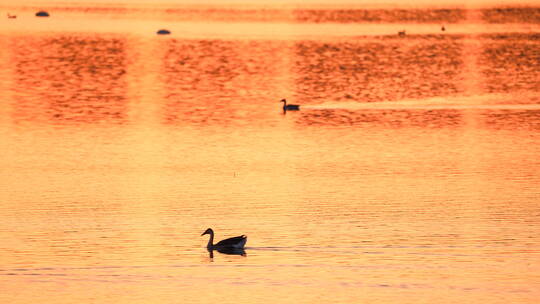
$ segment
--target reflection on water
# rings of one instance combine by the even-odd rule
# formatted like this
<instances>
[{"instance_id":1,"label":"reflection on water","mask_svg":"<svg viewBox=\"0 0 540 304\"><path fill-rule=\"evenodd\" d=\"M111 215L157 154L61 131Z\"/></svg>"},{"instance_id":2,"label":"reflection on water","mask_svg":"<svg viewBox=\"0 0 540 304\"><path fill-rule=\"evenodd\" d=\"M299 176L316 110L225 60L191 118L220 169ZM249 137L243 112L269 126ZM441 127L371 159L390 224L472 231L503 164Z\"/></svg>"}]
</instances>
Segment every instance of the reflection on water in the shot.
<instances>
[{"instance_id":1,"label":"reflection on water","mask_svg":"<svg viewBox=\"0 0 540 304\"><path fill-rule=\"evenodd\" d=\"M295 46L297 56L295 73L299 90L299 95L314 101L342 100L371 101L383 101L409 99L417 99L455 94L459 92L459 73L463 69L462 56L462 42L455 38L446 38L440 39L429 37L419 37L405 40L398 39L365 42L361 40L329 43L323 43L312 41L306 41L298 42Z\"/></svg>"},{"instance_id":2,"label":"reflection on water","mask_svg":"<svg viewBox=\"0 0 540 304\"><path fill-rule=\"evenodd\" d=\"M55 12L55 16L72 13L79 14L83 13L88 16L105 16L114 19L135 17L139 19L182 20L230 22L265 22L338 23L369 22L378 23L382 22L399 23L460 23L468 20L468 16L471 12L476 15L485 23L540 23L540 7L515 7L481 8L473 10L466 10L462 8L446 9L405 8L399 9L366 8L366 5L354 4L340 5L339 3L332 5L323 5L318 8L310 7L306 5L280 3L276 5L244 5L214 6L205 4L199 5L175 5L162 6L138 4L133 4L129 6L122 6L115 4L101 5L94 7L72 3L63 3L48 10ZM24 14L28 13L33 15L36 11L42 9L43 5L39 7L4 4L2 7L9 11L20 11Z\"/></svg>"},{"instance_id":3,"label":"reflection on water","mask_svg":"<svg viewBox=\"0 0 540 304\"><path fill-rule=\"evenodd\" d=\"M390 128L418 127L423 128L453 128L463 126L463 115L462 111L449 109L451 110L366 110L362 111L340 110L325 110L302 113L301 117L298 119L298 123L304 125L350 126L363 127L371 127L375 126L379 127Z\"/></svg>"},{"instance_id":4,"label":"reflection on water","mask_svg":"<svg viewBox=\"0 0 540 304\"><path fill-rule=\"evenodd\" d=\"M278 99L281 84L277 81L268 81L272 79L278 80L284 76L286 63L278 57L268 56L259 56L263 54L288 55L287 44L278 42L205 40L201 41L181 40L170 40L166 46L167 50L164 59L164 76L167 105L166 118L167 122L182 123L186 120L191 123L204 124L215 124L226 125L230 123L237 124L248 119L251 123L266 119L267 112L273 108L278 109Z\"/></svg>"},{"instance_id":5,"label":"reflection on water","mask_svg":"<svg viewBox=\"0 0 540 304\"><path fill-rule=\"evenodd\" d=\"M104 120L112 122L125 120L127 105L125 75L126 71L125 40L116 38L86 37L67 36L45 37L29 37L17 38L11 48L13 71L15 82L13 87L15 120L42 120L54 123L79 122L92 123Z\"/></svg>"},{"instance_id":6,"label":"reflection on water","mask_svg":"<svg viewBox=\"0 0 540 304\"><path fill-rule=\"evenodd\" d=\"M323 9L303 9L294 11L295 20L302 22L342 22L346 23L351 22L406 22L429 23L457 23L466 19L466 11L462 9L434 9L430 10L424 9L371 9L367 10L363 9L337 9L333 10Z\"/></svg>"},{"instance_id":7,"label":"reflection on water","mask_svg":"<svg viewBox=\"0 0 540 304\"><path fill-rule=\"evenodd\" d=\"M540 49L539 45L540 37L537 33L529 35L497 35L486 41L480 60L483 67L483 72L486 79L485 84L487 92L503 93L521 91L538 92L540 89L540 61L538 60L540 53Z\"/></svg>"},{"instance_id":8,"label":"reflection on water","mask_svg":"<svg viewBox=\"0 0 540 304\"><path fill-rule=\"evenodd\" d=\"M229 255L234 255L246 257L247 255L245 250L244 249L240 249L232 250L224 249L220 248L220 249L215 250L216 251L222 254ZM208 250L209 254L209 258L212 259L214 258L214 250L210 250Z\"/></svg>"},{"instance_id":9,"label":"reflection on water","mask_svg":"<svg viewBox=\"0 0 540 304\"><path fill-rule=\"evenodd\" d=\"M536 131L540 130L540 110L524 110L522 111L491 111L485 112L481 114L481 118L485 127L488 128L498 129L515 130Z\"/></svg>"},{"instance_id":10,"label":"reflection on water","mask_svg":"<svg viewBox=\"0 0 540 304\"><path fill-rule=\"evenodd\" d=\"M503 8L488 8L481 10L483 19L485 22L492 23L540 23L540 8L536 7L505 7Z\"/></svg>"},{"instance_id":11,"label":"reflection on water","mask_svg":"<svg viewBox=\"0 0 540 304\"><path fill-rule=\"evenodd\" d=\"M3 93L3 105L0 109L0 240L0 302L11 303L135 303L210 302L241 303L362 303L536 303L540 296L538 283L540 168L539 40L536 33L452 33L422 34L413 32L431 24L409 24L404 38L396 35L404 24L387 24L393 34L339 36L316 32L308 39L268 35L263 39L249 31L242 39L171 36L140 35L140 28L124 35L4 30L0 31L0 89ZM250 247L237 255L208 251L198 233L209 225L229 236L238 230L250 235ZM354 31L348 19L372 17L361 10L325 12L314 9L307 13L299 10L279 18L305 18L304 31L314 33L323 23L336 18ZM428 18L424 21L472 18L461 10L432 10L423 17L411 10L382 13L377 18ZM299 111L282 112L281 98L301 106ZM114 23L114 14L142 14L140 8L127 7L125 11L110 11ZM219 32L221 24L205 24L206 30ZM143 28L149 23L132 23Z\"/></svg>"}]
</instances>

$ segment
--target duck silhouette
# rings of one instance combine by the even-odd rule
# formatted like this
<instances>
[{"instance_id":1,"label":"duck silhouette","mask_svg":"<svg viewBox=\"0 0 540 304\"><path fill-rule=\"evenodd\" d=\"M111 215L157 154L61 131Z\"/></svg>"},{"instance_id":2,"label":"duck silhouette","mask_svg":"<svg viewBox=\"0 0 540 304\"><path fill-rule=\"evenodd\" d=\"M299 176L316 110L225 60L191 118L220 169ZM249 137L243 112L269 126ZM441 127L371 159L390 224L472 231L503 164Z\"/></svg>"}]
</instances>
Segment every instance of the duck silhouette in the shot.
<instances>
[{"instance_id":1,"label":"duck silhouette","mask_svg":"<svg viewBox=\"0 0 540 304\"><path fill-rule=\"evenodd\" d=\"M284 112L292 110L298 110L300 109L300 105L291 104L287 104L287 103L286 99L283 99L279 102L283 102L283 108Z\"/></svg>"},{"instance_id":2,"label":"duck silhouette","mask_svg":"<svg viewBox=\"0 0 540 304\"><path fill-rule=\"evenodd\" d=\"M210 256L213 257L213 249L221 253L241 255L245 255L244 247L247 241L247 236L243 235L222 240L215 244L213 244L214 236L214 231L209 227L205 232L201 234L201 236L209 234L210 236L207 246L207 250L210 252Z\"/></svg>"}]
</instances>

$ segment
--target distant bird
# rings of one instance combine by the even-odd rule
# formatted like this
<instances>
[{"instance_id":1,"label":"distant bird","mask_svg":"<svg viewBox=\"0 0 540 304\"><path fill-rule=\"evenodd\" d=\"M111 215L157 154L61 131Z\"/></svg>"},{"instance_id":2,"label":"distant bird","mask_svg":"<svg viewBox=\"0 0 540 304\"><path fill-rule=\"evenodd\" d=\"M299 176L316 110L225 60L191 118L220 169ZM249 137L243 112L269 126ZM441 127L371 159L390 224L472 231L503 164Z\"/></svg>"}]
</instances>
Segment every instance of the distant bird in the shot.
<instances>
[{"instance_id":1,"label":"distant bird","mask_svg":"<svg viewBox=\"0 0 540 304\"><path fill-rule=\"evenodd\" d=\"M171 32L169 30L165 29L161 29L157 31L157 34L160 35L169 35Z\"/></svg>"},{"instance_id":2,"label":"distant bird","mask_svg":"<svg viewBox=\"0 0 540 304\"><path fill-rule=\"evenodd\" d=\"M293 110L299 110L300 106L300 105L291 104L287 104L287 103L286 99L283 99L279 102L283 102L283 109L284 111Z\"/></svg>"},{"instance_id":3,"label":"distant bird","mask_svg":"<svg viewBox=\"0 0 540 304\"><path fill-rule=\"evenodd\" d=\"M244 253L244 247L247 241L247 236L243 235L242 236L234 237L222 240L215 244L213 244L214 236L214 231L209 227L205 232L200 235L202 236L209 233L210 237L207 247L208 251L216 250L223 253Z\"/></svg>"},{"instance_id":4,"label":"distant bird","mask_svg":"<svg viewBox=\"0 0 540 304\"><path fill-rule=\"evenodd\" d=\"M398 31L398 36L403 37L406 35L406 31L404 30L400 31Z\"/></svg>"},{"instance_id":5,"label":"distant bird","mask_svg":"<svg viewBox=\"0 0 540 304\"><path fill-rule=\"evenodd\" d=\"M442 24L441 31L445 31L446 30L444 24L443 26Z\"/></svg>"},{"instance_id":6,"label":"distant bird","mask_svg":"<svg viewBox=\"0 0 540 304\"><path fill-rule=\"evenodd\" d=\"M14 19L18 17L16 15L12 15L9 13L7 13L7 17L10 19Z\"/></svg>"}]
</instances>

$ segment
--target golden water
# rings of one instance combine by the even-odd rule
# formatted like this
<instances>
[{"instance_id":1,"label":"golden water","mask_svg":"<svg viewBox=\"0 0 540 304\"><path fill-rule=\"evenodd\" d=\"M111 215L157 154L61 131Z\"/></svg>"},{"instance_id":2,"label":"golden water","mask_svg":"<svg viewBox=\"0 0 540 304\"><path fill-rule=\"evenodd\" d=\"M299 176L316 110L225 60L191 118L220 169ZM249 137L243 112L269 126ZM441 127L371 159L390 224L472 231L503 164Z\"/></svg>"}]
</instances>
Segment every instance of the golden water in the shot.
<instances>
[{"instance_id":1,"label":"golden water","mask_svg":"<svg viewBox=\"0 0 540 304\"><path fill-rule=\"evenodd\" d=\"M75 24L69 14L39 21L21 9L17 20L0 20L0 90L2 94L0 113L0 299L1 303L321 303L535 303L540 296L540 160L540 45L536 23L481 25L458 20L442 34L437 24L333 24L281 22L234 24L212 23L176 30L191 22L167 23L172 17L122 19L91 16ZM243 234L248 236L246 256L216 254L210 260L202 232L212 226L218 239ZM279 99L301 104L301 111L282 113ZM175 29L171 36L155 37L155 30L168 24ZM405 26L407 37L394 35ZM496 34L503 27L511 34Z\"/></svg>"}]
</instances>

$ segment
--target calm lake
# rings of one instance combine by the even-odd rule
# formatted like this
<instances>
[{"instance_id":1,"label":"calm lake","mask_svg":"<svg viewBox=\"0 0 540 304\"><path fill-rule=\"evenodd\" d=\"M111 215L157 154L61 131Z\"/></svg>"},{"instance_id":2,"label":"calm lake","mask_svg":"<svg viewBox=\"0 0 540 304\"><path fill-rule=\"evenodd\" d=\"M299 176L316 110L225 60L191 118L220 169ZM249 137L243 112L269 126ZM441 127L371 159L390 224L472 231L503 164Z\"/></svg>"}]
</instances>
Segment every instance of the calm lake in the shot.
<instances>
[{"instance_id":1,"label":"calm lake","mask_svg":"<svg viewBox=\"0 0 540 304\"><path fill-rule=\"evenodd\" d=\"M538 303L540 291L540 9L502 10L435 10L248 8L113 6L50 6L48 18L34 17L37 7L1 6L18 18L0 19L0 150L0 303L514 303ZM246 234L245 256L206 252L207 236L199 236L210 226L216 233L216 240ZM300 111L283 112L281 98L300 105ZM171 35L155 35L158 29L170 29Z\"/></svg>"}]
</instances>

